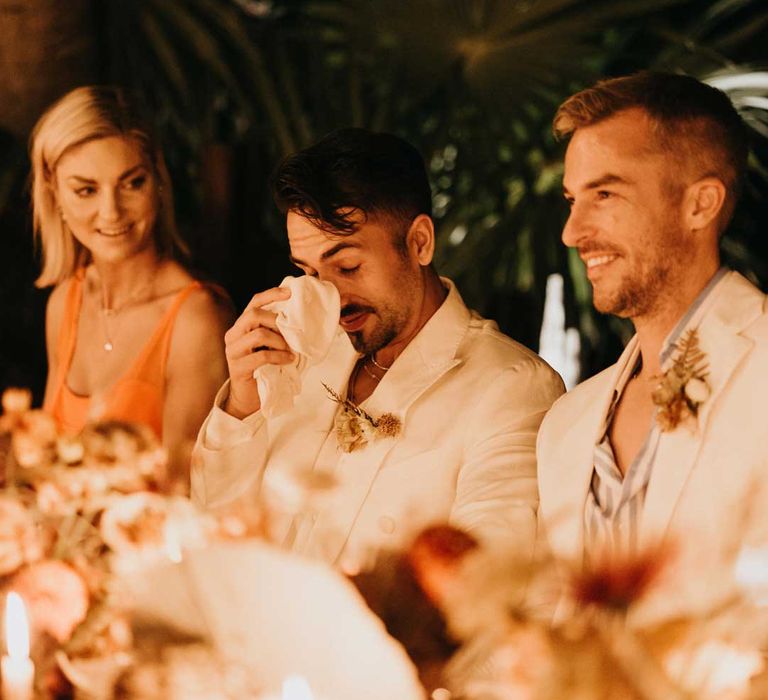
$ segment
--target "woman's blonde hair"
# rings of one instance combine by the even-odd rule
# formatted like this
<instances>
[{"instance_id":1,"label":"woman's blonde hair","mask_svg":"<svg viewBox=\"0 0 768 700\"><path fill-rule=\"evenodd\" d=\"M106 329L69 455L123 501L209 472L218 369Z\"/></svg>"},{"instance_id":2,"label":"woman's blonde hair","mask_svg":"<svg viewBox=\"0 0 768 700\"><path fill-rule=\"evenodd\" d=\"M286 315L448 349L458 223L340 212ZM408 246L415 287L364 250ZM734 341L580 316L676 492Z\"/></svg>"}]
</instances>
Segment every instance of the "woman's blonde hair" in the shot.
<instances>
[{"instance_id":1,"label":"woman's blonde hair","mask_svg":"<svg viewBox=\"0 0 768 700\"><path fill-rule=\"evenodd\" d=\"M32 167L31 184L34 237L42 252L42 269L35 286L42 287L58 284L73 274L78 267L88 264L90 257L88 250L77 241L63 222L57 203L54 184L55 170L60 158L70 149L96 139L118 136L130 138L138 144L151 167L158 186L159 210L154 233L155 243L160 255L174 258L188 256L188 249L177 230L174 212L172 186L161 150L148 122L120 88L104 86L89 86L74 89L61 98L45 112L34 127L30 140L30 155Z\"/></svg>"}]
</instances>

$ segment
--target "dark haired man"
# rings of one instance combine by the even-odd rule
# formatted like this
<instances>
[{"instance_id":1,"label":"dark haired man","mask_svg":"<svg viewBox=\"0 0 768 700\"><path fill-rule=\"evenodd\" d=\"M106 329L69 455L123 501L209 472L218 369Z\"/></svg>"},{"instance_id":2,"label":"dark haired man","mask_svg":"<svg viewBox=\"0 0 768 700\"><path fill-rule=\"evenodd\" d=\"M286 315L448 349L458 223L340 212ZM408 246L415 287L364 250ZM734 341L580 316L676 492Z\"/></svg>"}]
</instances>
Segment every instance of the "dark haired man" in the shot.
<instances>
[{"instance_id":1,"label":"dark haired man","mask_svg":"<svg viewBox=\"0 0 768 700\"><path fill-rule=\"evenodd\" d=\"M611 555L625 556L666 541L673 556L663 585L632 611L638 621L704 608L725 593L732 582L733 560L743 543L762 540L767 531L768 466L763 401L768 373L768 320L765 296L742 276L721 267L718 241L731 218L745 167L747 148L745 127L725 94L688 76L648 72L602 82L571 97L560 108L554 121L556 134L571 137L565 159L564 190L571 209L562 237L565 244L577 248L593 288L593 303L599 311L631 319L637 332L616 364L565 395L546 416L538 439L540 512L552 548L560 557L579 561Z\"/></svg>"},{"instance_id":2,"label":"dark haired man","mask_svg":"<svg viewBox=\"0 0 768 700\"><path fill-rule=\"evenodd\" d=\"M286 217L291 259L304 273L334 284L341 297L340 331L325 360L305 372L293 409L273 420L265 419L252 373L262 365L292 362L292 357L265 304L285 298L285 290L274 288L256 295L226 337L230 377L198 439L193 470L193 496L209 508L257 496L263 484L282 471L302 466L333 475L340 484L320 511L274 524L278 539L298 551L352 567L362 565L377 548L402 546L427 524L448 520L482 537L530 548L536 531L535 436L542 416L562 390L560 378L536 355L500 333L494 324L470 312L449 280L441 280L433 268L434 235L429 184L421 157L413 147L394 136L347 128L284 160L273 177L274 198ZM401 422L400 434L349 453L340 450L333 424L339 406L328 399L325 383L375 417L391 413Z\"/></svg>"}]
</instances>

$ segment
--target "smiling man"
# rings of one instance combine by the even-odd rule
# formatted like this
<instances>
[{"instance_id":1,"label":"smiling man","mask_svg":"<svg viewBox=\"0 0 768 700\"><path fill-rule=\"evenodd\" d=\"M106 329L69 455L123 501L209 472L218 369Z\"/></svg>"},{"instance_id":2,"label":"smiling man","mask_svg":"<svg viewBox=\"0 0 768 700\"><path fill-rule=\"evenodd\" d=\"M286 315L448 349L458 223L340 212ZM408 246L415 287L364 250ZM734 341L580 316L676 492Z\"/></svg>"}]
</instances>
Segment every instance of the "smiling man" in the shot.
<instances>
[{"instance_id":1,"label":"smiling man","mask_svg":"<svg viewBox=\"0 0 768 700\"><path fill-rule=\"evenodd\" d=\"M667 571L669 587L663 586L634 612L640 620L707 606L732 585L733 561L744 543L766 543L768 452L765 440L764 399L768 369L768 321L765 296L741 275L720 267L719 240L733 213L746 163L746 130L726 95L692 78L662 73L642 73L602 82L569 98L559 109L554 124L557 135L571 137L565 159L564 188L571 210L562 235L564 244L575 248L585 265L597 311L631 319L637 332L615 365L582 384L557 402L545 419L538 439L540 514L552 549L562 558L578 562L610 556L628 556L664 541L674 555Z\"/></svg>"},{"instance_id":2,"label":"smiling man","mask_svg":"<svg viewBox=\"0 0 768 700\"><path fill-rule=\"evenodd\" d=\"M265 305L288 297L288 291L276 287L256 295L226 337L230 377L200 434L193 469L193 495L206 506L217 507L257 500L275 477L297 468L332 476L339 486L311 512L272 523L274 537L294 550L353 568L366 564L378 548L402 546L426 525L447 520L479 535L528 550L532 546L536 528L535 437L541 418L562 389L560 378L538 356L499 332L495 324L469 311L451 282L438 276L432 265L435 240L430 191L423 160L412 146L392 135L345 128L283 161L272 178L275 201L286 216L291 261L303 272L335 286L341 298L339 331L326 359L304 372L293 409L274 419L264 417L253 371L262 365L290 363L294 358ZM351 452L343 451L334 427L340 407L328 398L324 383L375 418L389 414L399 422L400 433Z\"/></svg>"}]
</instances>

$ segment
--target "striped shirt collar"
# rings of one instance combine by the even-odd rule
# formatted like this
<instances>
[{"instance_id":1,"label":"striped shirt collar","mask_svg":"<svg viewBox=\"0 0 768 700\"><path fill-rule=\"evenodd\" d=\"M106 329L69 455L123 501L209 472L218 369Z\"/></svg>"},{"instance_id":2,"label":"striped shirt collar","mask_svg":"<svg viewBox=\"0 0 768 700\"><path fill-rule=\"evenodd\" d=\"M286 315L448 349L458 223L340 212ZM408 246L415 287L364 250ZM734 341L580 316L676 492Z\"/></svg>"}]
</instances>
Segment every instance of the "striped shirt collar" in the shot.
<instances>
[{"instance_id":1,"label":"striped shirt collar","mask_svg":"<svg viewBox=\"0 0 768 700\"><path fill-rule=\"evenodd\" d=\"M698 295L664 341L660 355L660 362L663 369L674 353L675 345L684 331L690 327L697 326L709 307L711 301L714 297L713 291L730 270L722 265Z\"/></svg>"}]
</instances>

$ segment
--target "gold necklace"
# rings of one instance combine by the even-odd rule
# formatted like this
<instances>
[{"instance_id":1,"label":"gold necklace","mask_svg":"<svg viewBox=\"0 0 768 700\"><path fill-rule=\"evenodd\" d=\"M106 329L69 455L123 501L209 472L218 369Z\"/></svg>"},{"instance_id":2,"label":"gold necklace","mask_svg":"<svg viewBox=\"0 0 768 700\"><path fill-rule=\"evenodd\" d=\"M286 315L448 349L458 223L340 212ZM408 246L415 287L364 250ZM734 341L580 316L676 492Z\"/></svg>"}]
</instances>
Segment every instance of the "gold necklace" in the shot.
<instances>
[{"instance_id":1,"label":"gold necklace","mask_svg":"<svg viewBox=\"0 0 768 700\"><path fill-rule=\"evenodd\" d=\"M114 349L114 338L120 325L113 326L111 334L107 318L113 318L117 321L118 314L141 301L151 300L152 294L147 295L143 293L147 290L153 291L154 285L154 276L150 281L140 287L136 290L118 307L108 307L105 303L103 285L100 297L100 314L102 321L102 328L105 341L102 346L104 352L111 353Z\"/></svg>"},{"instance_id":2,"label":"gold necklace","mask_svg":"<svg viewBox=\"0 0 768 700\"><path fill-rule=\"evenodd\" d=\"M105 342L103 343L102 347L105 352L112 352L114 348L114 344L109 329L107 321L107 316L113 316L115 312L113 309L107 309L102 305L100 309L101 314L103 334L105 338Z\"/></svg>"},{"instance_id":3,"label":"gold necklace","mask_svg":"<svg viewBox=\"0 0 768 700\"><path fill-rule=\"evenodd\" d=\"M373 379L378 382L382 380L384 376L380 377L378 376L371 371L367 366L367 358L365 359L362 365L363 370Z\"/></svg>"},{"instance_id":4,"label":"gold necklace","mask_svg":"<svg viewBox=\"0 0 768 700\"><path fill-rule=\"evenodd\" d=\"M375 358L375 353L372 353L367 356L368 360L369 358L375 367L376 366L379 369L385 372L391 369L392 364L388 367L382 365L377 362Z\"/></svg>"}]
</instances>

